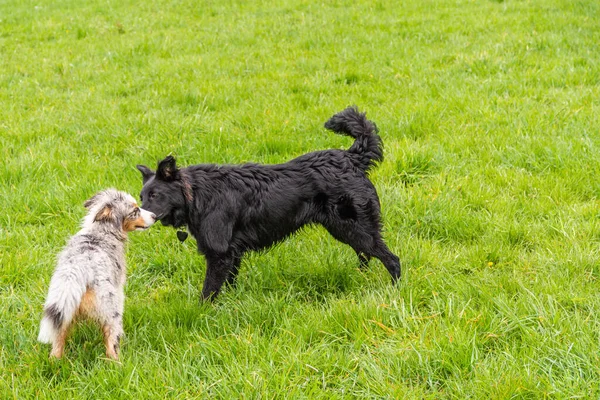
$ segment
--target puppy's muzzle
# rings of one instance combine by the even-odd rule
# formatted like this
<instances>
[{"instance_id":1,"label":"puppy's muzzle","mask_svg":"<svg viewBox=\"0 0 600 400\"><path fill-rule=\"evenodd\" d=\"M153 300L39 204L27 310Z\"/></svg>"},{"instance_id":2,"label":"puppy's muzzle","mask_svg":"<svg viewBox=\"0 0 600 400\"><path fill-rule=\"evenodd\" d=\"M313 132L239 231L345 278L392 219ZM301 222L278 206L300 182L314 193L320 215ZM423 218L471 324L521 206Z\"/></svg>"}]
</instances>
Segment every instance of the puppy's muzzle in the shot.
<instances>
[{"instance_id":1,"label":"puppy's muzzle","mask_svg":"<svg viewBox=\"0 0 600 400\"><path fill-rule=\"evenodd\" d=\"M140 208L140 213L142 218L144 222L144 226L136 228L136 230L143 230L147 229L151 226L156 222L156 215L153 213L149 211Z\"/></svg>"}]
</instances>

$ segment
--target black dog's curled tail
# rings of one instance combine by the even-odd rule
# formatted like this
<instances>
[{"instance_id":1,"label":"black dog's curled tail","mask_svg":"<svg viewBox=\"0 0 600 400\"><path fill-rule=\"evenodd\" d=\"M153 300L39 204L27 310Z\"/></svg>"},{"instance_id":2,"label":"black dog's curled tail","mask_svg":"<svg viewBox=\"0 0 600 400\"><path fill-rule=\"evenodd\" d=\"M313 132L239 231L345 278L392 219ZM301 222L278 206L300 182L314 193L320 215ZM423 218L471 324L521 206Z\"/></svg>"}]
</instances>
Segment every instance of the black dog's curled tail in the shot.
<instances>
[{"instance_id":1,"label":"black dog's curled tail","mask_svg":"<svg viewBox=\"0 0 600 400\"><path fill-rule=\"evenodd\" d=\"M378 134L378 130L375 124L367 119L365 113L360 113L356 106L347 108L331 117L325 124L324 127L338 134L344 134L355 138L355 143L349 148L348 152L356 155L355 159L358 168L366 172L373 166L379 162L383 161L383 144Z\"/></svg>"}]
</instances>

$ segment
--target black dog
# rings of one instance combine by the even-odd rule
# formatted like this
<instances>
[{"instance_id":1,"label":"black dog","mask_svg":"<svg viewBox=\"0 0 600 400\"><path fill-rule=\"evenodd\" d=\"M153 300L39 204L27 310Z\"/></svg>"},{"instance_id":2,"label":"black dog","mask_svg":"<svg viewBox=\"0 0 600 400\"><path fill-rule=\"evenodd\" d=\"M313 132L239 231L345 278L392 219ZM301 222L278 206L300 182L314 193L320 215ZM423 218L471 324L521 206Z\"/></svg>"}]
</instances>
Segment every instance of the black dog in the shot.
<instances>
[{"instance_id":1,"label":"black dog","mask_svg":"<svg viewBox=\"0 0 600 400\"><path fill-rule=\"evenodd\" d=\"M327 129L356 138L349 150L326 150L305 154L284 164L272 165L247 164L238 166L202 164L179 169L174 158L170 156L159 162L156 174L144 165L137 165L143 176L143 188L141 192L142 208L155 214L162 224L177 227L186 226L197 241L198 251L206 255L207 267L202 296L207 299L216 296L224 282L234 283L242 257L249 250L260 250L286 238L306 224L320 223L338 240L351 246L358 255L361 267L366 267L371 256L381 260L391 275L394 282L400 278L400 263L398 257L391 252L383 241L381 235L380 206L376 190L367 177L367 171L383 158L382 144L375 125L355 108L347 108L324 123Z\"/></svg>"}]
</instances>

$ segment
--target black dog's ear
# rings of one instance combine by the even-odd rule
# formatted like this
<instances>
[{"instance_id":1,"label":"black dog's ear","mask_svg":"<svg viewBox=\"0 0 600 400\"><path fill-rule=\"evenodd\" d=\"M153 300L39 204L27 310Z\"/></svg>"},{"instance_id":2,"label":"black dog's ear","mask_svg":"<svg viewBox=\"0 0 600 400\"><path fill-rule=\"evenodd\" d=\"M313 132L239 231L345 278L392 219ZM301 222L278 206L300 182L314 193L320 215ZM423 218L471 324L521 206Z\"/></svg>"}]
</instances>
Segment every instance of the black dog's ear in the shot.
<instances>
[{"instance_id":1,"label":"black dog's ear","mask_svg":"<svg viewBox=\"0 0 600 400\"><path fill-rule=\"evenodd\" d=\"M156 178L160 180L167 181L173 181L177 179L179 174L179 170L177 167L175 158L171 156L167 156L167 157L158 163L158 167L156 173Z\"/></svg>"},{"instance_id":2,"label":"black dog's ear","mask_svg":"<svg viewBox=\"0 0 600 400\"><path fill-rule=\"evenodd\" d=\"M143 184L145 184L151 177L155 175L155 173L147 167L144 165L136 165L136 168L142 173L143 179Z\"/></svg>"}]
</instances>

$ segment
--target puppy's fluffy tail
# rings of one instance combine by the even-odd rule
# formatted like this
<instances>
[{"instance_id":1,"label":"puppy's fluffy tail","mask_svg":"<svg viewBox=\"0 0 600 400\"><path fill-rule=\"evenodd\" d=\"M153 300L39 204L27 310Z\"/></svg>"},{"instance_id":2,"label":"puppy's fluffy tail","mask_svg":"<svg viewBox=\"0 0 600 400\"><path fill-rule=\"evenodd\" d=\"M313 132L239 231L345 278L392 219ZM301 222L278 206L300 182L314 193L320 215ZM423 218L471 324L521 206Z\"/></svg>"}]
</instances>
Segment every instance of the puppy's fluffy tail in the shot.
<instances>
[{"instance_id":1,"label":"puppy's fluffy tail","mask_svg":"<svg viewBox=\"0 0 600 400\"><path fill-rule=\"evenodd\" d=\"M38 341L45 343L53 343L61 330L70 324L81 302L85 289L81 284L77 283L70 279L60 279L60 277L54 276L51 282L47 300L44 307L44 314L40 326L40 331L38 337Z\"/></svg>"},{"instance_id":2,"label":"puppy's fluffy tail","mask_svg":"<svg viewBox=\"0 0 600 400\"><path fill-rule=\"evenodd\" d=\"M355 142L347 152L357 155L353 158L356 160L357 167L366 172L373 166L379 162L383 161L383 144L378 134L378 130L375 124L367 119L365 113L361 113L355 106L347 108L331 117L324 125L327 129L339 134L344 134L355 138Z\"/></svg>"}]
</instances>

